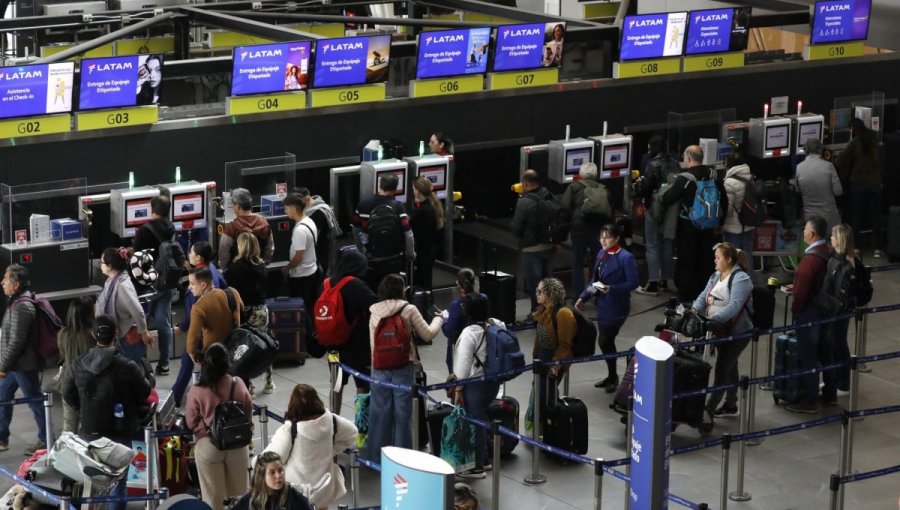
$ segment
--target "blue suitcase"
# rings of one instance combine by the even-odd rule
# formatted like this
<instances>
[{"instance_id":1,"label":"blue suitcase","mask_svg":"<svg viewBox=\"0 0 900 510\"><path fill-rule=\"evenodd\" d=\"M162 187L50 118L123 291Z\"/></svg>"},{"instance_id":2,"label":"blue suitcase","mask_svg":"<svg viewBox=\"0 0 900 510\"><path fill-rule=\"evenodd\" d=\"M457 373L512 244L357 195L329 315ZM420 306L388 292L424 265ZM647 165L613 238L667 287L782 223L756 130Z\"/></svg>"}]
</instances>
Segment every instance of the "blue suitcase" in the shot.
<instances>
[{"instance_id":1,"label":"blue suitcase","mask_svg":"<svg viewBox=\"0 0 900 510\"><path fill-rule=\"evenodd\" d=\"M292 361L303 365L307 356L305 344L307 331L306 324L306 312L303 299L298 297L278 297L265 300L269 313L269 322L268 327L270 335L279 342L279 353L275 361Z\"/></svg>"},{"instance_id":2,"label":"blue suitcase","mask_svg":"<svg viewBox=\"0 0 900 510\"><path fill-rule=\"evenodd\" d=\"M775 346L774 375L780 375L800 370L798 350L798 343L793 331L785 335L779 335L776 339ZM799 379L795 377L793 378L783 379L774 381L773 397L777 405L781 401L789 403L797 402L798 394Z\"/></svg>"}]
</instances>

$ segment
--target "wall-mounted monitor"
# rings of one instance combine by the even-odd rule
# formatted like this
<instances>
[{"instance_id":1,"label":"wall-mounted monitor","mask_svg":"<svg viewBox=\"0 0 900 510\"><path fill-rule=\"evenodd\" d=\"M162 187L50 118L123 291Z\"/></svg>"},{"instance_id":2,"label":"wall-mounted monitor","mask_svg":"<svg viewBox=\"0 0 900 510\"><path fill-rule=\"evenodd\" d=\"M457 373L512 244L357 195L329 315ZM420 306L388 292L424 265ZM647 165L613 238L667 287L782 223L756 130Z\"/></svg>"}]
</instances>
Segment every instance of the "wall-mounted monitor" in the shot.
<instances>
[{"instance_id":1,"label":"wall-mounted monitor","mask_svg":"<svg viewBox=\"0 0 900 510\"><path fill-rule=\"evenodd\" d=\"M688 17L687 40L685 51L685 55L693 55L728 52L737 52L745 50L747 46L752 7L739 7L737 8L713 9L692 11Z\"/></svg>"},{"instance_id":2,"label":"wall-mounted monitor","mask_svg":"<svg viewBox=\"0 0 900 510\"><path fill-rule=\"evenodd\" d=\"M419 176L427 178L431 182L433 193L440 199L445 199L447 194L446 189L447 166L443 164L432 166L423 166L418 168L418 172Z\"/></svg>"},{"instance_id":3,"label":"wall-mounted monitor","mask_svg":"<svg viewBox=\"0 0 900 510\"><path fill-rule=\"evenodd\" d=\"M423 79L485 73L488 65L491 28L472 28L467 29L440 31L429 31L420 33L418 40L417 67L416 78Z\"/></svg>"},{"instance_id":4,"label":"wall-mounted monitor","mask_svg":"<svg viewBox=\"0 0 900 510\"><path fill-rule=\"evenodd\" d=\"M161 54L152 54L148 55L140 55L83 59L81 63L80 76L79 110L85 110L142 105L158 104L162 78L163 58Z\"/></svg>"},{"instance_id":5,"label":"wall-mounted monitor","mask_svg":"<svg viewBox=\"0 0 900 510\"><path fill-rule=\"evenodd\" d=\"M404 169L391 169L387 170L376 170L374 184L376 190L380 190L380 181L383 175L394 174L398 177L398 185L394 195L398 197L402 197L406 195L405 176L406 173Z\"/></svg>"},{"instance_id":6,"label":"wall-mounted monitor","mask_svg":"<svg viewBox=\"0 0 900 510\"><path fill-rule=\"evenodd\" d=\"M683 51L686 25L688 12L673 12L671 13L645 14L625 17L623 24L620 48L620 61L626 61L681 56Z\"/></svg>"},{"instance_id":7,"label":"wall-mounted monitor","mask_svg":"<svg viewBox=\"0 0 900 510\"><path fill-rule=\"evenodd\" d=\"M200 192L187 192L189 193L173 194L171 198L172 206L172 222L180 222L200 219L204 217L204 193Z\"/></svg>"},{"instance_id":8,"label":"wall-mounted monitor","mask_svg":"<svg viewBox=\"0 0 900 510\"><path fill-rule=\"evenodd\" d=\"M838 42L867 40L872 4L872 0L817 0L813 8L811 24L811 44L826 44Z\"/></svg>"},{"instance_id":9,"label":"wall-mounted monitor","mask_svg":"<svg viewBox=\"0 0 900 510\"><path fill-rule=\"evenodd\" d=\"M376 35L331 39L321 39L316 41L315 63L313 78L313 88L362 85L385 82L388 76L391 44L391 35Z\"/></svg>"},{"instance_id":10,"label":"wall-mounted monitor","mask_svg":"<svg viewBox=\"0 0 900 510\"><path fill-rule=\"evenodd\" d=\"M311 43L306 41L235 47L233 52L232 95L237 96L255 94L262 94L294 90L306 90L308 86L309 67L311 54Z\"/></svg>"},{"instance_id":11,"label":"wall-mounted monitor","mask_svg":"<svg viewBox=\"0 0 900 510\"><path fill-rule=\"evenodd\" d=\"M565 22L506 25L499 26L496 33L493 66L493 71L508 71L534 69L545 67L561 67L566 26Z\"/></svg>"},{"instance_id":12,"label":"wall-mounted monitor","mask_svg":"<svg viewBox=\"0 0 900 510\"><path fill-rule=\"evenodd\" d=\"M0 68L0 118L22 117L58 113L69 113L72 109L72 88L74 73L74 62L7 67Z\"/></svg>"}]
</instances>

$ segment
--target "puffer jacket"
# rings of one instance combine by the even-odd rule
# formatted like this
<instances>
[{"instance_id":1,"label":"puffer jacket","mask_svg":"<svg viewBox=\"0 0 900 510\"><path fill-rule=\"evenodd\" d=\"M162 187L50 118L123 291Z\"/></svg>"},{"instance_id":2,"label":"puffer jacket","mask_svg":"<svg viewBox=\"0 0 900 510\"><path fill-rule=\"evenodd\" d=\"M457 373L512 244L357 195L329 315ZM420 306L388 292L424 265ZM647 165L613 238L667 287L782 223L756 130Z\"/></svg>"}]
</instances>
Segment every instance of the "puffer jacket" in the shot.
<instances>
[{"instance_id":1,"label":"puffer jacket","mask_svg":"<svg viewBox=\"0 0 900 510\"><path fill-rule=\"evenodd\" d=\"M0 372L14 372L36 371L41 369L41 360L37 352L36 308L32 303L21 300L16 303L16 299L22 295L34 297L34 294L26 290L19 295L11 297L9 302L15 304L8 307L3 317L0 335Z\"/></svg>"},{"instance_id":2,"label":"puffer jacket","mask_svg":"<svg viewBox=\"0 0 900 510\"><path fill-rule=\"evenodd\" d=\"M734 177L750 182L752 175L749 165L741 164L728 169L726 175L724 182L724 187L727 195L729 207L726 212L722 228L724 232L731 234L739 234L755 229L751 226L743 226L739 219L739 212L744 200L746 188L746 184Z\"/></svg>"}]
</instances>

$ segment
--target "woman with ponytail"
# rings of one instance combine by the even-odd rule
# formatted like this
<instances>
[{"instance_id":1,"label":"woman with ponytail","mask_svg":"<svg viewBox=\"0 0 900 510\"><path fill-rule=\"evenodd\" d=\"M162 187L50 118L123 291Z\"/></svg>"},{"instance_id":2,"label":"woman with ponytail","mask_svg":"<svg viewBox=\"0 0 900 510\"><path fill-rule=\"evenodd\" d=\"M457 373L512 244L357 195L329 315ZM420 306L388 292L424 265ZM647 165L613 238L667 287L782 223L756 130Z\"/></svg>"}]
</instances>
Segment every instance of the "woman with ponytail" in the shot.
<instances>
[{"instance_id":1,"label":"woman with ponytail","mask_svg":"<svg viewBox=\"0 0 900 510\"><path fill-rule=\"evenodd\" d=\"M153 339L148 330L146 319L135 288L127 271L130 254L126 248L107 247L101 254L100 269L107 279L95 305L95 315L108 315L115 318L118 332L120 336L118 344L123 354L143 367L143 361L147 356L147 346L152 344Z\"/></svg>"},{"instance_id":2,"label":"woman with ponytail","mask_svg":"<svg viewBox=\"0 0 900 510\"><path fill-rule=\"evenodd\" d=\"M410 212L410 222L414 237L416 258L413 274L413 281L414 285L430 291L432 287L432 272L437 250L436 248L439 237L444 225L444 213L441 203L434 194L431 181L425 177L418 177L413 184L413 189L415 200L414 206Z\"/></svg>"},{"instance_id":3,"label":"woman with ponytail","mask_svg":"<svg viewBox=\"0 0 900 510\"><path fill-rule=\"evenodd\" d=\"M445 320L442 331L447 340L447 352L446 361L449 373L453 374L453 348L463 330L472 323L467 303L467 296L477 299L486 298L484 294L475 291L476 277L474 271L469 268L463 268L458 272L456 283L459 289L459 296L450 304L445 312Z\"/></svg>"}]
</instances>

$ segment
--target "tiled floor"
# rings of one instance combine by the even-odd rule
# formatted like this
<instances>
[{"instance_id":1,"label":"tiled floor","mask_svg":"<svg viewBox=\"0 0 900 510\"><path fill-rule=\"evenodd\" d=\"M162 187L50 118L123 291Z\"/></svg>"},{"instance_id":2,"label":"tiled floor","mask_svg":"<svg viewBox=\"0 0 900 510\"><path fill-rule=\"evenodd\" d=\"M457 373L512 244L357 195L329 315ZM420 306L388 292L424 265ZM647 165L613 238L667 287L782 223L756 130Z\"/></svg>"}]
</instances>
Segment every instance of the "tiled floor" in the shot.
<instances>
[{"instance_id":1,"label":"tiled floor","mask_svg":"<svg viewBox=\"0 0 900 510\"><path fill-rule=\"evenodd\" d=\"M762 444L747 449L745 489L753 498L746 502L728 501L729 508L752 510L821 510L829 507L828 481L838 464L840 424L836 423L766 439ZM593 468L582 465L562 466L552 460L542 458L541 467L549 482L532 488L522 482L531 469L531 450L520 444L513 459L505 460L499 470L501 476L500 509L593 509ZM590 442L588 456L615 460L625 455L623 425L608 407L612 397L593 387L593 383L606 375L605 364L581 364L572 369L570 394L583 400L589 406ZM719 510L721 449L711 448L672 457L670 491L695 503L705 502ZM854 424L853 468L864 471L900 464L900 414L869 417ZM872 372L860 376L860 408L900 404L900 359L871 363ZM276 393L257 397L280 415L284 411L292 386L301 382L315 385L326 399L328 383L327 364L322 360L311 360L303 367L276 367ZM845 508L857 510L895 509L900 491L900 473L847 485ZM868 354L900 350L900 311L872 316L869 320ZM25 446L34 442L34 423L28 410L18 407L13 421L10 451L0 453L0 465L14 469L22 460ZM769 392L759 391L756 406L756 430L761 430L815 419L816 415L795 415L775 406ZM652 334L654 324L663 316L656 311L629 319L616 344L623 351L643 335ZM874 305L900 302L900 272L877 273ZM433 346L420 349L431 381L443 380L446 374L444 363L445 340L440 335ZM611 476L604 476L602 508L624 508L625 485ZM378 476L362 468L359 506L379 504ZM530 389L530 376L525 374L507 384L507 392L521 400L523 414ZM672 441L675 448L703 440L696 430L683 426L674 431ZM491 508L491 477L471 483L481 495L483 508ZM711 438L726 432L739 433L739 419L719 419ZM665 299L633 296L632 311L641 311ZM523 351L530 354L534 335L531 330L519 333ZM729 490L735 489L737 447L732 449ZM342 415L352 417L351 388L344 399ZM741 373L749 372L750 349L741 357ZM159 378L160 387L168 387L174 380L174 375ZM54 406L54 423L57 429L61 421L60 405ZM760 359L765 361L767 338L760 342ZM436 297L439 306L450 299L449 292ZM840 408L827 408L819 416L840 413ZM520 315L524 315L527 301L519 300ZM10 485L0 479L0 489ZM847 396L840 399L840 403L847 406ZM270 422L270 436L277 424Z\"/></svg>"}]
</instances>

